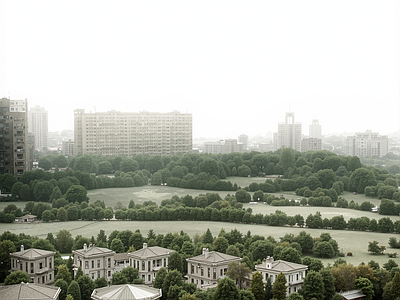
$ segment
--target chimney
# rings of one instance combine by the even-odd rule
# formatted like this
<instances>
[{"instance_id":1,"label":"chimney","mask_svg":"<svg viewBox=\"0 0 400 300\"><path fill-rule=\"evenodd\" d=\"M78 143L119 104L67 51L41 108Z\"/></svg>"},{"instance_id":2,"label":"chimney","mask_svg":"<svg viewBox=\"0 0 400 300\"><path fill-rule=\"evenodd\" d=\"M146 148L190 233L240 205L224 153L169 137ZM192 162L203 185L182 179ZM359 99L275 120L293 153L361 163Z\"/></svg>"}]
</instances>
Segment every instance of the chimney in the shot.
<instances>
[{"instance_id":1,"label":"chimney","mask_svg":"<svg viewBox=\"0 0 400 300\"><path fill-rule=\"evenodd\" d=\"M207 248L205 248L204 253L206 260L209 256L209 249Z\"/></svg>"},{"instance_id":2,"label":"chimney","mask_svg":"<svg viewBox=\"0 0 400 300\"><path fill-rule=\"evenodd\" d=\"M205 255L205 252L206 248L202 248L202 255Z\"/></svg>"},{"instance_id":3,"label":"chimney","mask_svg":"<svg viewBox=\"0 0 400 300\"><path fill-rule=\"evenodd\" d=\"M85 253L87 250L87 245L88 244L84 243L84 249L83 249Z\"/></svg>"},{"instance_id":4,"label":"chimney","mask_svg":"<svg viewBox=\"0 0 400 300\"><path fill-rule=\"evenodd\" d=\"M272 262L274 261L273 257L267 256L267 258L265 260L266 263L266 267L267 269L271 269L272 267Z\"/></svg>"},{"instance_id":5,"label":"chimney","mask_svg":"<svg viewBox=\"0 0 400 300\"><path fill-rule=\"evenodd\" d=\"M146 249L147 247L147 243L143 243L143 249Z\"/></svg>"},{"instance_id":6,"label":"chimney","mask_svg":"<svg viewBox=\"0 0 400 300\"><path fill-rule=\"evenodd\" d=\"M24 250L24 245L21 245L20 250L22 253Z\"/></svg>"}]
</instances>

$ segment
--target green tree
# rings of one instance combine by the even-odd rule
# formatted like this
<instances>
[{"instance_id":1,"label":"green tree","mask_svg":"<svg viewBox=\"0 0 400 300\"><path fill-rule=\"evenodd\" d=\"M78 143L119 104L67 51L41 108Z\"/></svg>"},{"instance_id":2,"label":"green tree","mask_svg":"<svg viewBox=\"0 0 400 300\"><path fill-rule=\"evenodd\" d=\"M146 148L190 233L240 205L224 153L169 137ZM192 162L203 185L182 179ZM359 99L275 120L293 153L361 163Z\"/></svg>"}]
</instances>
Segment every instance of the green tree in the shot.
<instances>
[{"instance_id":1,"label":"green tree","mask_svg":"<svg viewBox=\"0 0 400 300\"><path fill-rule=\"evenodd\" d=\"M243 189L240 189L236 191L235 196L237 201L242 203L246 203L251 201L251 196L248 192Z\"/></svg>"},{"instance_id":2,"label":"green tree","mask_svg":"<svg viewBox=\"0 0 400 300\"><path fill-rule=\"evenodd\" d=\"M280 272L274 282L272 286L272 291L273 297L277 299L278 300L284 300L286 297L286 289L287 291L286 285L287 281L285 275L281 272Z\"/></svg>"},{"instance_id":3,"label":"green tree","mask_svg":"<svg viewBox=\"0 0 400 300\"><path fill-rule=\"evenodd\" d=\"M323 300L325 291L322 275L318 272L313 271L309 271L306 276L301 290L300 291L300 292L303 296L305 299L309 299L314 298L319 300Z\"/></svg>"},{"instance_id":4,"label":"green tree","mask_svg":"<svg viewBox=\"0 0 400 300\"><path fill-rule=\"evenodd\" d=\"M72 280L72 276L67 266L68 265L62 264L57 267L57 273L55 277L55 279L56 281L60 279L64 280L68 285L70 284Z\"/></svg>"},{"instance_id":5,"label":"green tree","mask_svg":"<svg viewBox=\"0 0 400 300\"><path fill-rule=\"evenodd\" d=\"M72 246L74 242L71 234L68 230L64 229L63 229L59 231L56 236L56 249L62 253L71 253Z\"/></svg>"},{"instance_id":6,"label":"green tree","mask_svg":"<svg viewBox=\"0 0 400 300\"><path fill-rule=\"evenodd\" d=\"M332 300L332 298L335 294L335 279L329 269L323 269L318 272L321 274L323 280L324 290L324 300Z\"/></svg>"},{"instance_id":7,"label":"green tree","mask_svg":"<svg viewBox=\"0 0 400 300\"><path fill-rule=\"evenodd\" d=\"M208 227L207 230L202 238L202 242L205 244L212 244L214 239Z\"/></svg>"},{"instance_id":8,"label":"green tree","mask_svg":"<svg viewBox=\"0 0 400 300\"><path fill-rule=\"evenodd\" d=\"M294 292L290 294L288 298L290 300L304 300L304 297L297 292Z\"/></svg>"},{"instance_id":9,"label":"green tree","mask_svg":"<svg viewBox=\"0 0 400 300\"><path fill-rule=\"evenodd\" d=\"M62 207L58 209L56 218L60 221L66 221L68 217L67 211L65 210L66 209Z\"/></svg>"},{"instance_id":10,"label":"green tree","mask_svg":"<svg viewBox=\"0 0 400 300\"><path fill-rule=\"evenodd\" d=\"M81 276L85 276L84 275L82 268L79 266L76 273L74 277L74 280L78 282L78 280Z\"/></svg>"},{"instance_id":11,"label":"green tree","mask_svg":"<svg viewBox=\"0 0 400 300\"><path fill-rule=\"evenodd\" d=\"M108 286L108 283L106 279L104 278L106 277L102 277L95 279L94 283L95 285L95 289L98 289L99 288Z\"/></svg>"},{"instance_id":12,"label":"green tree","mask_svg":"<svg viewBox=\"0 0 400 300\"><path fill-rule=\"evenodd\" d=\"M372 300L374 295L374 292L373 285L370 280L366 278L360 277L361 278L357 278L355 281L354 287L357 289L361 290L362 293L366 295L366 300Z\"/></svg>"},{"instance_id":13,"label":"green tree","mask_svg":"<svg viewBox=\"0 0 400 300\"><path fill-rule=\"evenodd\" d=\"M381 254L387 249L383 246L379 246L379 242L375 241L371 242L369 242L368 248L368 252L370 252L375 255L380 254Z\"/></svg>"},{"instance_id":14,"label":"green tree","mask_svg":"<svg viewBox=\"0 0 400 300\"><path fill-rule=\"evenodd\" d=\"M392 283L390 291L391 295L392 295L393 299L398 299L396 298L400 297L400 273L398 272L396 272L392 280Z\"/></svg>"},{"instance_id":15,"label":"green tree","mask_svg":"<svg viewBox=\"0 0 400 300\"><path fill-rule=\"evenodd\" d=\"M162 284L162 291L163 295L167 295L170 288L171 287L175 285L179 286L183 286L182 275L178 270L175 269L168 272L164 278L164 280Z\"/></svg>"},{"instance_id":16,"label":"green tree","mask_svg":"<svg viewBox=\"0 0 400 300\"><path fill-rule=\"evenodd\" d=\"M68 284L65 280L61 279L59 279L55 281L54 286L59 287L61 290L59 296L59 300L65 300L67 295Z\"/></svg>"},{"instance_id":17,"label":"green tree","mask_svg":"<svg viewBox=\"0 0 400 300\"><path fill-rule=\"evenodd\" d=\"M224 278L219 280L218 283L214 296L214 299L225 300L240 300L240 296L239 291L234 281L228 277L224 277Z\"/></svg>"},{"instance_id":18,"label":"green tree","mask_svg":"<svg viewBox=\"0 0 400 300\"><path fill-rule=\"evenodd\" d=\"M68 190L65 196L67 201L68 200L71 203L79 202L78 203L86 202L90 199L87 196L87 192L85 188L83 186L79 185L72 185Z\"/></svg>"},{"instance_id":19,"label":"green tree","mask_svg":"<svg viewBox=\"0 0 400 300\"><path fill-rule=\"evenodd\" d=\"M373 171L364 167L356 169L354 172L353 171L350 177L349 186L350 191L356 192L362 194L360 193L364 193L365 187L370 186L375 186L377 183L375 175Z\"/></svg>"},{"instance_id":20,"label":"green tree","mask_svg":"<svg viewBox=\"0 0 400 300\"><path fill-rule=\"evenodd\" d=\"M295 161L294 152L292 148L282 148L281 151L279 162L282 167L284 172L285 172L289 169L288 168L293 166Z\"/></svg>"},{"instance_id":21,"label":"green tree","mask_svg":"<svg viewBox=\"0 0 400 300\"><path fill-rule=\"evenodd\" d=\"M112 274L111 283L113 285L115 285L128 284L128 280L124 274L120 272L116 272Z\"/></svg>"},{"instance_id":22,"label":"green tree","mask_svg":"<svg viewBox=\"0 0 400 300\"><path fill-rule=\"evenodd\" d=\"M68 287L67 291L67 295L71 295L72 296L74 300L81 300L81 293L79 284L74 280L72 280Z\"/></svg>"},{"instance_id":23,"label":"green tree","mask_svg":"<svg viewBox=\"0 0 400 300\"><path fill-rule=\"evenodd\" d=\"M51 164L50 160L45 157L44 157L40 159L39 160L38 167L41 168L46 171L50 169L52 166L52 162Z\"/></svg>"},{"instance_id":24,"label":"green tree","mask_svg":"<svg viewBox=\"0 0 400 300\"><path fill-rule=\"evenodd\" d=\"M13 272L9 275L6 278L4 282L5 286L6 285L20 284L22 282L29 283L30 281L30 277L27 272L20 270Z\"/></svg>"},{"instance_id":25,"label":"green tree","mask_svg":"<svg viewBox=\"0 0 400 300\"><path fill-rule=\"evenodd\" d=\"M114 238L111 243L110 248L112 250L116 252L117 253L121 253L125 252L125 249L123 244L120 238Z\"/></svg>"},{"instance_id":26,"label":"green tree","mask_svg":"<svg viewBox=\"0 0 400 300\"><path fill-rule=\"evenodd\" d=\"M264 290L263 278L261 273L257 271L252 275L252 280L250 284L250 289L253 294L255 298L255 300L263 300L264 298L265 291Z\"/></svg>"},{"instance_id":27,"label":"green tree","mask_svg":"<svg viewBox=\"0 0 400 300\"><path fill-rule=\"evenodd\" d=\"M161 267L157 272L155 278L153 286L158 289L162 288L163 283L165 278L167 274L167 270L163 267Z\"/></svg>"},{"instance_id":28,"label":"green tree","mask_svg":"<svg viewBox=\"0 0 400 300\"><path fill-rule=\"evenodd\" d=\"M182 259L181 255L177 252L172 252L174 253L171 253L168 259L168 266L169 270L173 270L175 269L181 272L183 271L182 264Z\"/></svg>"},{"instance_id":29,"label":"green tree","mask_svg":"<svg viewBox=\"0 0 400 300\"><path fill-rule=\"evenodd\" d=\"M78 285L79 284L81 295L81 299L84 300L91 300L91 295L95 287L95 285L93 281L86 275L82 275L84 276L80 276L77 280Z\"/></svg>"},{"instance_id":30,"label":"green tree","mask_svg":"<svg viewBox=\"0 0 400 300\"><path fill-rule=\"evenodd\" d=\"M221 236L223 237L218 237L214 240L213 245L213 250L216 251L223 253L226 253L227 249L229 245L229 244L228 240L225 237Z\"/></svg>"},{"instance_id":31,"label":"green tree","mask_svg":"<svg viewBox=\"0 0 400 300\"><path fill-rule=\"evenodd\" d=\"M242 285L245 280L249 275L252 271L245 265L247 264L241 264L237 261L233 261L228 264L228 269L226 273L227 276L232 279L238 284L240 289L242 288Z\"/></svg>"},{"instance_id":32,"label":"green tree","mask_svg":"<svg viewBox=\"0 0 400 300\"><path fill-rule=\"evenodd\" d=\"M243 300L255 300L255 296L254 295L250 290L246 289L240 289L239 291L240 299Z\"/></svg>"}]
</instances>

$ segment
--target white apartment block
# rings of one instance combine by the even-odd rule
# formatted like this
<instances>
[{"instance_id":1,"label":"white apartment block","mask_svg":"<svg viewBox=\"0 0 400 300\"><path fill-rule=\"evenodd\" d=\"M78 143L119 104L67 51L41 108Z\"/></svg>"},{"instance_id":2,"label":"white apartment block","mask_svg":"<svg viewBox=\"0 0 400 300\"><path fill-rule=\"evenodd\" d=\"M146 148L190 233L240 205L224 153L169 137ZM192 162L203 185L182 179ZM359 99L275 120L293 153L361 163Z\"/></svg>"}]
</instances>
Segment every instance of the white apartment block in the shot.
<instances>
[{"instance_id":1,"label":"white apartment block","mask_svg":"<svg viewBox=\"0 0 400 300\"><path fill-rule=\"evenodd\" d=\"M33 132L35 139L35 148L40 151L47 150L48 146L48 113L44 108L39 106L35 106L29 110L28 127L30 132Z\"/></svg>"},{"instance_id":2,"label":"white apartment block","mask_svg":"<svg viewBox=\"0 0 400 300\"><path fill-rule=\"evenodd\" d=\"M356 133L355 136L348 136L345 142L345 155L350 156L366 157L370 157L374 156L381 157L387 154L389 149L389 145L388 136L381 136L376 132L372 132L370 129L365 132L361 133Z\"/></svg>"},{"instance_id":3,"label":"white apartment block","mask_svg":"<svg viewBox=\"0 0 400 300\"><path fill-rule=\"evenodd\" d=\"M222 140L215 142L205 142L204 145L204 151L205 153L216 154L224 154L240 152L244 152L244 144L240 143L238 143L238 141L234 139L225 139L227 140Z\"/></svg>"},{"instance_id":4,"label":"white apartment block","mask_svg":"<svg viewBox=\"0 0 400 300\"><path fill-rule=\"evenodd\" d=\"M294 113L286 113L285 123L278 123L278 132L274 134L274 142L277 150L283 147L288 147L298 151L302 150L301 149L302 128L301 123L295 123Z\"/></svg>"},{"instance_id":5,"label":"white apartment block","mask_svg":"<svg viewBox=\"0 0 400 300\"><path fill-rule=\"evenodd\" d=\"M87 113L82 109L78 109L74 111L74 131L75 155L82 155L89 153L111 156L118 155L130 156L139 155L173 155L181 153L188 153L192 151L192 115L187 113L182 113L175 111L168 113L163 113L141 112L137 113L113 111L105 112Z\"/></svg>"},{"instance_id":6,"label":"white apartment block","mask_svg":"<svg viewBox=\"0 0 400 300\"><path fill-rule=\"evenodd\" d=\"M316 151L322 150L322 139L316 138L310 138L306 139L303 139L301 142L301 152Z\"/></svg>"},{"instance_id":7,"label":"white apartment block","mask_svg":"<svg viewBox=\"0 0 400 300\"><path fill-rule=\"evenodd\" d=\"M260 264L255 266L256 271L260 272L263 277L263 282L266 283L269 276L272 285L281 271L285 275L287 283L286 282L287 290L287 297L294 292L298 292L301 288L303 284L304 279L306 275L306 271L308 268L306 265L298 264L281 260L274 261L273 257L268 257Z\"/></svg>"}]
</instances>

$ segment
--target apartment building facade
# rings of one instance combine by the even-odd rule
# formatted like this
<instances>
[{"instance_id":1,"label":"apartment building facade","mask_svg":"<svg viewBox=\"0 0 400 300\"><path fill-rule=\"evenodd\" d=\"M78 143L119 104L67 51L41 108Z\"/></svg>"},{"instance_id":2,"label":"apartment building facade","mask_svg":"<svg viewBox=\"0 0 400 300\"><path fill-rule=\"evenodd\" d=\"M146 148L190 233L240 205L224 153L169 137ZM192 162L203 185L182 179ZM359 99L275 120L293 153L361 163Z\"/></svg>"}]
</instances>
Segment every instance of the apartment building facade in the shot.
<instances>
[{"instance_id":1,"label":"apartment building facade","mask_svg":"<svg viewBox=\"0 0 400 300\"><path fill-rule=\"evenodd\" d=\"M48 112L43 107L37 106L32 107L34 108L30 108L29 112L28 125L29 131L33 133L35 138L35 150L42 151L46 151L48 147Z\"/></svg>"},{"instance_id":2,"label":"apartment building facade","mask_svg":"<svg viewBox=\"0 0 400 300\"><path fill-rule=\"evenodd\" d=\"M234 256L214 251L210 252L208 248L203 248L202 254L191 258L186 259L188 264L187 281L189 283L195 283L197 286L197 288L206 289L214 285L216 285L219 279L224 278L228 268L228 264L233 261L240 263L242 259L239 257Z\"/></svg>"},{"instance_id":3,"label":"apartment building facade","mask_svg":"<svg viewBox=\"0 0 400 300\"><path fill-rule=\"evenodd\" d=\"M113 273L115 272L114 259L115 252L109 249L105 248L97 247L94 245L88 245L84 244L84 248L79 250L73 250L74 260L74 277L79 267L80 267L85 275L89 276L93 280L103 277L108 281L110 281Z\"/></svg>"},{"instance_id":4,"label":"apartment building facade","mask_svg":"<svg viewBox=\"0 0 400 300\"><path fill-rule=\"evenodd\" d=\"M278 132L274 133L274 142L277 150L283 147L288 147L298 151L301 151L302 127L301 123L296 123L295 120L294 113L290 112L286 114L285 119L285 123L278 123Z\"/></svg>"},{"instance_id":5,"label":"apartment building facade","mask_svg":"<svg viewBox=\"0 0 400 300\"><path fill-rule=\"evenodd\" d=\"M20 251L16 252L10 254L11 264L11 268L10 272L14 272L20 270L27 272L31 279L31 283L46 284L54 284L54 258L55 252L38 249L33 248L25 250L23 245L21 245Z\"/></svg>"},{"instance_id":6,"label":"apartment building facade","mask_svg":"<svg viewBox=\"0 0 400 300\"><path fill-rule=\"evenodd\" d=\"M301 142L301 152L316 151L322 150L322 139L318 138L309 138L305 139L302 139Z\"/></svg>"},{"instance_id":7,"label":"apartment building facade","mask_svg":"<svg viewBox=\"0 0 400 300\"><path fill-rule=\"evenodd\" d=\"M134 252L128 254L129 262L129 266L138 269L139 273L139 278L141 278L145 284L152 284L154 281L157 272L162 266L168 270L168 261L170 254L176 251L169 249L157 246L147 247L147 243L143 243L143 248Z\"/></svg>"},{"instance_id":8,"label":"apartment building facade","mask_svg":"<svg viewBox=\"0 0 400 300\"><path fill-rule=\"evenodd\" d=\"M287 297L294 292L298 292L302 287L308 266L285 261L281 260L274 261L273 257L268 257L260 264L255 266L256 271L260 272L263 277L263 282L266 283L269 276L272 285L281 271L285 275L286 279L287 293L286 292Z\"/></svg>"},{"instance_id":9,"label":"apartment building facade","mask_svg":"<svg viewBox=\"0 0 400 300\"><path fill-rule=\"evenodd\" d=\"M244 144L240 143L235 139L225 139L227 140L222 140L215 142L205 142L204 145L204 151L205 153L216 154L225 154L238 152L240 153L244 152Z\"/></svg>"},{"instance_id":10,"label":"apartment building facade","mask_svg":"<svg viewBox=\"0 0 400 300\"><path fill-rule=\"evenodd\" d=\"M70 140L66 141L63 141L62 144L62 154L67 157L74 157L75 155L74 151L75 149L74 145L74 141Z\"/></svg>"},{"instance_id":11,"label":"apartment building facade","mask_svg":"<svg viewBox=\"0 0 400 300\"><path fill-rule=\"evenodd\" d=\"M183 153L188 153L192 151L192 115L187 113L182 113L175 111L168 113L159 113L143 112L135 113L112 111L102 113L98 112L94 113L87 113L82 109L78 109L74 111L74 131L75 155L83 155L89 153L111 156L118 155L130 156L139 155L171 155Z\"/></svg>"},{"instance_id":12,"label":"apartment building facade","mask_svg":"<svg viewBox=\"0 0 400 300\"><path fill-rule=\"evenodd\" d=\"M18 179L25 171L30 171L30 160L28 142L28 125L27 104L27 100L11 100L7 98L1 98L0 101L0 174L10 173Z\"/></svg>"},{"instance_id":13,"label":"apartment building facade","mask_svg":"<svg viewBox=\"0 0 400 300\"><path fill-rule=\"evenodd\" d=\"M388 153L389 149L389 143L388 136L380 136L379 133L368 130L366 132L362 132L357 133L353 136L348 136L345 142L344 149L345 147L345 155L350 156L367 157L371 157L375 156L380 157L384 156Z\"/></svg>"}]
</instances>

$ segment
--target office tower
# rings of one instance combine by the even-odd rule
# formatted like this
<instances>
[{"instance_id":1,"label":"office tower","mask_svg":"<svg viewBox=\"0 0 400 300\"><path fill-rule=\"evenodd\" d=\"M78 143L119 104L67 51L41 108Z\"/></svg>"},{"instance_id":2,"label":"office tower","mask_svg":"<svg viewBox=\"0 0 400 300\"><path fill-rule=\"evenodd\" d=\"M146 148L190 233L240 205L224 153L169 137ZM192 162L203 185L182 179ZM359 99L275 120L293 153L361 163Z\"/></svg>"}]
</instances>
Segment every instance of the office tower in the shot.
<instances>
[{"instance_id":1,"label":"office tower","mask_svg":"<svg viewBox=\"0 0 400 300\"><path fill-rule=\"evenodd\" d=\"M33 133L35 137L35 149L41 151L46 151L48 147L48 112L43 108L39 106L35 106L29 110L29 116L28 123L29 131Z\"/></svg>"},{"instance_id":2,"label":"office tower","mask_svg":"<svg viewBox=\"0 0 400 300\"><path fill-rule=\"evenodd\" d=\"M321 125L319 124L319 120L313 118L311 126L310 124L309 127L309 136L310 138L314 138L321 139L322 138L321 131Z\"/></svg>"},{"instance_id":3,"label":"office tower","mask_svg":"<svg viewBox=\"0 0 400 300\"><path fill-rule=\"evenodd\" d=\"M83 155L87 153L91 153L111 156L118 155L132 156L137 155L173 155L183 153L188 153L192 151L192 115L175 111L168 113L140 112L138 113L111 111L107 112L86 113L83 109L78 109L74 111L74 135L75 155Z\"/></svg>"},{"instance_id":4,"label":"office tower","mask_svg":"<svg viewBox=\"0 0 400 300\"><path fill-rule=\"evenodd\" d=\"M238 139L238 143L244 144L243 145L243 149L246 150L248 149L248 142L249 138L248 135L243 134L239 136Z\"/></svg>"},{"instance_id":5,"label":"office tower","mask_svg":"<svg viewBox=\"0 0 400 300\"><path fill-rule=\"evenodd\" d=\"M29 162L28 141L27 100L11 100L7 98L1 98L0 103L0 174L9 173L18 178L26 171L30 171Z\"/></svg>"},{"instance_id":6,"label":"office tower","mask_svg":"<svg viewBox=\"0 0 400 300\"><path fill-rule=\"evenodd\" d=\"M370 157L374 156L381 157L388 153L388 136L381 136L376 132L372 132L370 129L365 132L361 133L356 133L355 136L348 136L345 142L345 155L351 156L366 157Z\"/></svg>"},{"instance_id":7,"label":"office tower","mask_svg":"<svg viewBox=\"0 0 400 300\"><path fill-rule=\"evenodd\" d=\"M302 134L301 123L295 123L294 113L288 112L290 113L286 113L285 123L278 123L278 132L274 136L274 142L276 145L276 149L279 149L283 147L289 147L300 152L301 148L301 142Z\"/></svg>"}]
</instances>

